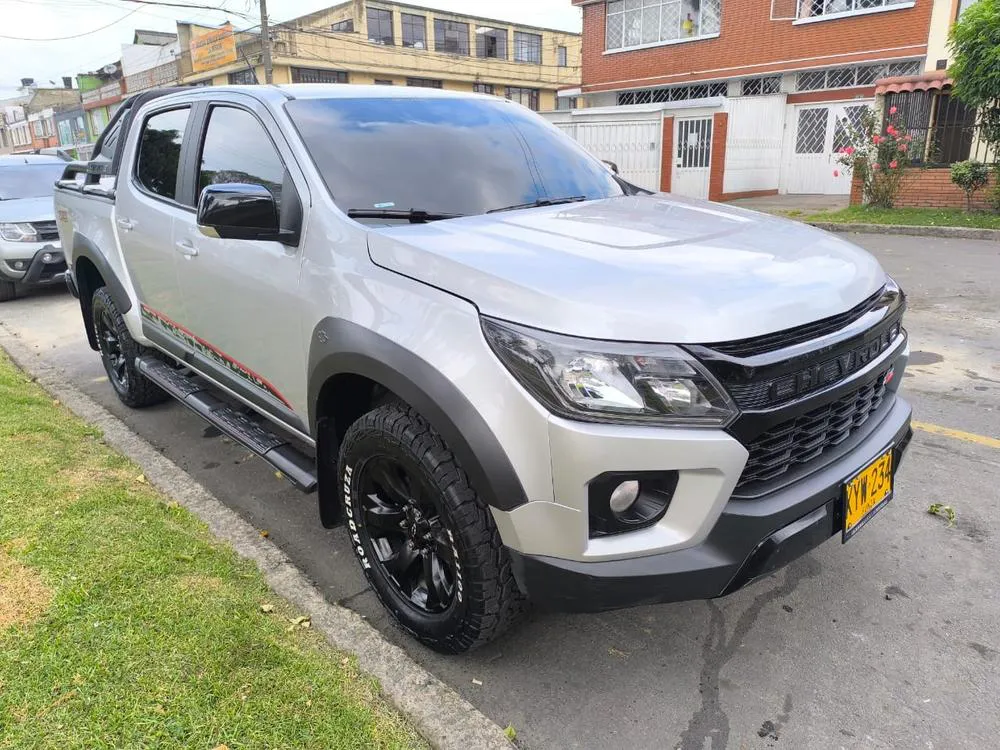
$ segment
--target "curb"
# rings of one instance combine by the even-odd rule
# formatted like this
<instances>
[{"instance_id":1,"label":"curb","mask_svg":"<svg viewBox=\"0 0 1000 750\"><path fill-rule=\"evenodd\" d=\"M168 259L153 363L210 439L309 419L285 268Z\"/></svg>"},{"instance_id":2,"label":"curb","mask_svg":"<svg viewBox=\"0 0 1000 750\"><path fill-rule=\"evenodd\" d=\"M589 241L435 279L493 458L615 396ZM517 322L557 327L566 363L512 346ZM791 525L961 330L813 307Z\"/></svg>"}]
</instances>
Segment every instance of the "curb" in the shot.
<instances>
[{"instance_id":1,"label":"curb","mask_svg":"<svg viewBox=\"0 0 1000 750\"><path fill-rule=\"evenodd\" d=\"M139 465L150 483L198 516L215 536L228 542L241 557L254 561L273 591L310 616L313 627L321 632L332 646L357 658L360 669L379 680L382 694L432 746L441 750L466 750L470 748L509 750L513 747L500 727L452 689L412 660L403 649L388 642L376 629L352 611L330 603L278 547L265 539L248 523L116 417L65 380L59 371L22 343L0 321L0 345L23 371L35 378L42 388L84 421L103 430L103 441Z\"/></svg>"},{"instance_id":2,"label":"curb","mask_svg":"<svg viewBox=\"0 0 1000 750\"><path fill-rule=\"evenodd\" d=\"M813 221L809 221L808 224L821 229L834 232L919 236L941 238L983 240L1000 242L1000 230L975 228L897 225L887 225L856 223L844 223Z\"/></svg>"}]
</instances>

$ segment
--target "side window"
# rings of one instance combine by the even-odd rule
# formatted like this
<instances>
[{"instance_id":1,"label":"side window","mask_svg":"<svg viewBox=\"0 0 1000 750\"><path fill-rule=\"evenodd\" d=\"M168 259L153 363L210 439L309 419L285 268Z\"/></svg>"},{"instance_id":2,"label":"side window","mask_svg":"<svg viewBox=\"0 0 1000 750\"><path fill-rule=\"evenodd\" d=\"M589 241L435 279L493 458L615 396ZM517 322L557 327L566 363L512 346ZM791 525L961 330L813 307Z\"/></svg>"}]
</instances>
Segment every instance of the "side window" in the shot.
<instances>
[{"instance_id":1,"label":"side window","mask_svg":"<svg viewBox=\"0 0 1000 750\"><path fill-rule=\"evenodd\" d=\"M280 211L285 168L275 147L257 118L245 110L217 105L211 110L202 150L198 178L198 197L207 185L226 183L245 183L261 185L269 190L274 197Z\"/></svg>"},{"instance_id":2,"label":"side window","mask_svg":"<svg viewBox=\"0 0 1000 750\"><path fill-rule=\"evenodd\" d=\"M137 179L144 188L155 194L172 199L176 197L177 180L182 143L190 111L188 107L154 114L146 120L141 136L136 173Z\"/></svg>"}]
</instances>

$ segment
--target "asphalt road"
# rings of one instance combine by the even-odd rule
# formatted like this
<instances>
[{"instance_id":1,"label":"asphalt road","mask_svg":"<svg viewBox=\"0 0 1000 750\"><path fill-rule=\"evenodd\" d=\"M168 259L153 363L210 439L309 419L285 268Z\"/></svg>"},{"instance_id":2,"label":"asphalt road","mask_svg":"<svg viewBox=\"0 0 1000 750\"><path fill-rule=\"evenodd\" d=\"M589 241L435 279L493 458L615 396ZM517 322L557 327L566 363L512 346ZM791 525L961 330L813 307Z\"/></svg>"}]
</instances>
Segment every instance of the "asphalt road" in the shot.
<instances>
[{"instance_id":1,"label":"asphalt road","mask_svg":"<svg viewBox=\"0 0 1000 750\"><path fill-rule=\"evenodd\" d=\"M53 290L0 306L0 322L256 526L265 530L320 586L328 598L356 610L502 726L512 724L525 748L912 748L996 748L1000 717L1000 449L974 436L1000 437L1000 243L857 235L856 240L874 252L909 293L908 327L914 352L903 393L914 404L915 419L972 434L966 438L918 431L897 478L896 498L847 546L834 539L770 578L722 600L653 606L599 615L530 614L519 628L494 644L465 657L442 657L411 642L388 621L357 569L342 529L327 531L319 527L314 499L289 489L267 467L175 403L136 413L117 403L97 357L86 345L75 300ZM926 511L935 501L953 505L958 515L954 528Z\"/></svg>"}]
</instances>

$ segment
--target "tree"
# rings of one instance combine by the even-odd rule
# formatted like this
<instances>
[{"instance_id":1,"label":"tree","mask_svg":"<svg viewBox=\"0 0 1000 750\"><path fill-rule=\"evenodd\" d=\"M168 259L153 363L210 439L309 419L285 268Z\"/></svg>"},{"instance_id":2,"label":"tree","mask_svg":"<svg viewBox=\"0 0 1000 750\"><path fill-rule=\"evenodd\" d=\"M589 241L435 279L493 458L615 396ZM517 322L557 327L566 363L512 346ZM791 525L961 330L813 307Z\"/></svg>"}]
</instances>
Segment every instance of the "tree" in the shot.
<instances>
[{"instance_id":1,"label":"tree","mask_svg":"<svg viewBox=\"0 0 1000 750\"><path fill-rule=\"evenodd\" d=\"M948 73L954 81L953 93L959 100L978 111L982 139L995 148L1000 147L1000 0L978 0L966 9L950 31L948 42L955 59Z\"/></svg>"},{"instance_id":2,"label":"tree","mask_svg":"<svg viewBox=\"0 0 1000 750\"><path fill-rule=\"evenodd\" d=\"M960 187L966 195L966 211L972 211L972 200L974 193L987 185L989 172L987 165L977 161L965 161L952 164L950 172L951 181Z\"/></svg>"}]
</instances>

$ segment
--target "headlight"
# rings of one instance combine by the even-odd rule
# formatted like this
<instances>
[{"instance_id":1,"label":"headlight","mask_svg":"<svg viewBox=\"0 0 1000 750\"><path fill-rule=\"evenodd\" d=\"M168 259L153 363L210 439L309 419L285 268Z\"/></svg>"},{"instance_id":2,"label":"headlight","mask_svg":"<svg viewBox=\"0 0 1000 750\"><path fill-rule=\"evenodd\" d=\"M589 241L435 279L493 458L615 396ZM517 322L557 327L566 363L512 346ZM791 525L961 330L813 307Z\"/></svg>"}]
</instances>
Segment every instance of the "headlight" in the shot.
<instances>
[{"instance_id":1,"label":"headlight","mask_svg":"<svg viewBox=\"0 0 1000 750\"><path fill-rule=\"evenodd\" d=\"M0 238L12 242L33 242L37 241L37 234L31 224L27 223L0 223Z\"/></svg>"},{"instance_id":2,"label":"headlight","mask_svg":"<svg viewBox=\"0 0 1000 750\"><path fill-rule=\"evenodd\" d=\"M667 424L689 426L723 426L736 416L736 409L726 392L705 369L684 350L672 345L637 344L579 339L541 331L482 317L482 327L492 349L519 382L554 413L574 419L593 421Z\"/></svg>"}]
</instances>

